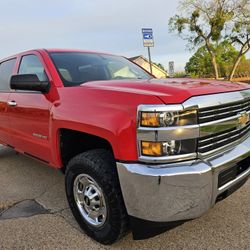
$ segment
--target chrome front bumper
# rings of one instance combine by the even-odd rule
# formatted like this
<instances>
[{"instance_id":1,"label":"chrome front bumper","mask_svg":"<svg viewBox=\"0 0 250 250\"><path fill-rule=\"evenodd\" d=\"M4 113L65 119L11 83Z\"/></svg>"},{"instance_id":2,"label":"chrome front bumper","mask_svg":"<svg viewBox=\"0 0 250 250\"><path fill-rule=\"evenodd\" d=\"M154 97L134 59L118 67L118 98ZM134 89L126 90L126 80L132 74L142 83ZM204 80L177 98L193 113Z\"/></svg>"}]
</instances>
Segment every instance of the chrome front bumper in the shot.
<instances>
[{"instance_id":1,"label":"chrome front bumper","mask_svg":"<svg viewBox=\"0 0 250 250\"><path fill-rule=\"evenodd\" d=\"M250 167L239 175L233 180L218 189L218 176L224 170L234 166L239 162L250 156L250 137L237 146L230 150L207 159L204 161L198 160L172 164L159 165L141 164L117 163L118 174L125 204L129 215L144 220L158 222L167 222L192 219L199 217L208 211L216 202L218 196L239 183L250 175Z\"/></svg>"}]
</instances>

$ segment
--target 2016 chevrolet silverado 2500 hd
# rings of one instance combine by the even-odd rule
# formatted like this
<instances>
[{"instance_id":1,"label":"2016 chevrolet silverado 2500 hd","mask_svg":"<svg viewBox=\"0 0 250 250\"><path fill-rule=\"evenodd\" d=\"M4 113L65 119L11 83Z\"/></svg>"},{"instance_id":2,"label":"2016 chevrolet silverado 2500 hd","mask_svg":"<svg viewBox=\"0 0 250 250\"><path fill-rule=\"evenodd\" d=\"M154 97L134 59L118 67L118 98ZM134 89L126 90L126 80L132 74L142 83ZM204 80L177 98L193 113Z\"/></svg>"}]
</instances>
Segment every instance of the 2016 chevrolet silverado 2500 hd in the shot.
<instances>
[{"instance_id":1,"label":"2016 chevrolet silverado 2500 hd","mask_svg":"<svg viewBox=\"0 0 250 250\"><path fill-rule=\"evenodd\" d=\"M229 195L246 181L250 173L250 86L246 84L208 80L188 79L175 79L155 80L151 75L135 64L122 57L105 54L72 50L46 50L42 49L25 52L0 61L0 142L20 152L38 159L55 168L61 168L65 173L65 183L68 202L74 216L84 231L94 239L104 244L111 244L122 236L130 226L135 238L142 238L150 228L157 228L162 225L174 224L199 217L206 212L218 201Z\"/></svg>"}]
</instances>

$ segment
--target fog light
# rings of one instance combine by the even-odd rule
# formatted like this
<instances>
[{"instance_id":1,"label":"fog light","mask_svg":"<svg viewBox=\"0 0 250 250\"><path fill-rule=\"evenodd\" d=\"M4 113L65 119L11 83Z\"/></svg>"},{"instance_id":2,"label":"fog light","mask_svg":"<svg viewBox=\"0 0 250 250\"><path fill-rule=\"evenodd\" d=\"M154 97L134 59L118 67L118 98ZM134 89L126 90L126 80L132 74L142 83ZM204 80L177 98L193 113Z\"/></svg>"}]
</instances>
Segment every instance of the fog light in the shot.
<instances>
[{"instance_id":1,"label":"fog light","mask_svg":"<svg viewBox=\"0 0 250 250\"><path fill-rule=\"evenodd\" d=\"M170 141L169 141L162 143L163 149L163 153L166 155L175 155L180 153L181 149L181 141L178 141L172 140Z\"/></svg>"},{"instance_id":2,"label":"fog light","mask_svg":"<svg viewBox=\"0 0 250 250\"><path fill-rule=\"evenodd\" d=\"M142 141L141 144L141 155L148 156L156 157L165 156L183 155L193 153L195 153L197 149L197 140L195 139L189 139L185 140L172 140L160 142L156 142Z\"/></svg>"},{"instance_id":3,"label":"fog light","mask_svg":"<svg viewBox=\"0 0 250 250\"><path fill-rule=\"evenodd\" d=\"M160 142L143 142L142 141L141 146L142 155L149 156L162 156L162 143Z\"/></svg>"}]
</instances>

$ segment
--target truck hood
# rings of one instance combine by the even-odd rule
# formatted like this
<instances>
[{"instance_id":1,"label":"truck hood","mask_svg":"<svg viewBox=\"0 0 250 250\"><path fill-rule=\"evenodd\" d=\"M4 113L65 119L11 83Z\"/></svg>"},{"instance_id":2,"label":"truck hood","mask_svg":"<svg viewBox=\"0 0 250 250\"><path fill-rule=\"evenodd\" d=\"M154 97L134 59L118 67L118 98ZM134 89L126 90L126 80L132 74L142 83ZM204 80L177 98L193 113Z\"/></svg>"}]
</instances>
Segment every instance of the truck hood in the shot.
<instances>
[{"instance_id":1,"label":"truck hood","mask_svg":"<svg viewBox=\"0 0 250 250\"><path fill-rule=\"evenodd\" d=\"M100 81L88 82L81 85L82 87L92 88L115 91L116 92L123 92L157 96L159 98L166 104L177 103L181 103L185 101L191 97L196 96L227 92L240 91L246 89L250 89L250 85L245 83L236 83L224 81L209 80L199 79L174 79L168 78L170 79L162 79L140 80L120 80Z\"/></svg>"}]
</instances>

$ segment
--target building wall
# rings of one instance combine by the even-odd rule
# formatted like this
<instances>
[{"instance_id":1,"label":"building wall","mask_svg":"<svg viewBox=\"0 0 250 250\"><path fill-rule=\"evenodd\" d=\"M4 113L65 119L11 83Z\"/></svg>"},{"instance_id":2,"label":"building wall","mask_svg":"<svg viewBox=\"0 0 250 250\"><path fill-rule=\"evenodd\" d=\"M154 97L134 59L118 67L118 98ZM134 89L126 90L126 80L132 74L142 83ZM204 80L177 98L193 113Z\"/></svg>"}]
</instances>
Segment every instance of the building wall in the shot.
<instances>
[{"instance_id":1,"label":"building wall","mask_svg":"<svg viewBox=\"0 0 250 250\"><path fill-rule=\"evenodd\" d=\"M161 79L161 78L165 78L167 77L167 73L165 73L161 71L156 67L152 64L152 72L155 77ZM133 61L142 67L149 72L150 72L150 66L149 62L145 61L143 58L139 58Z\"/></svg>"}]
</instances>

